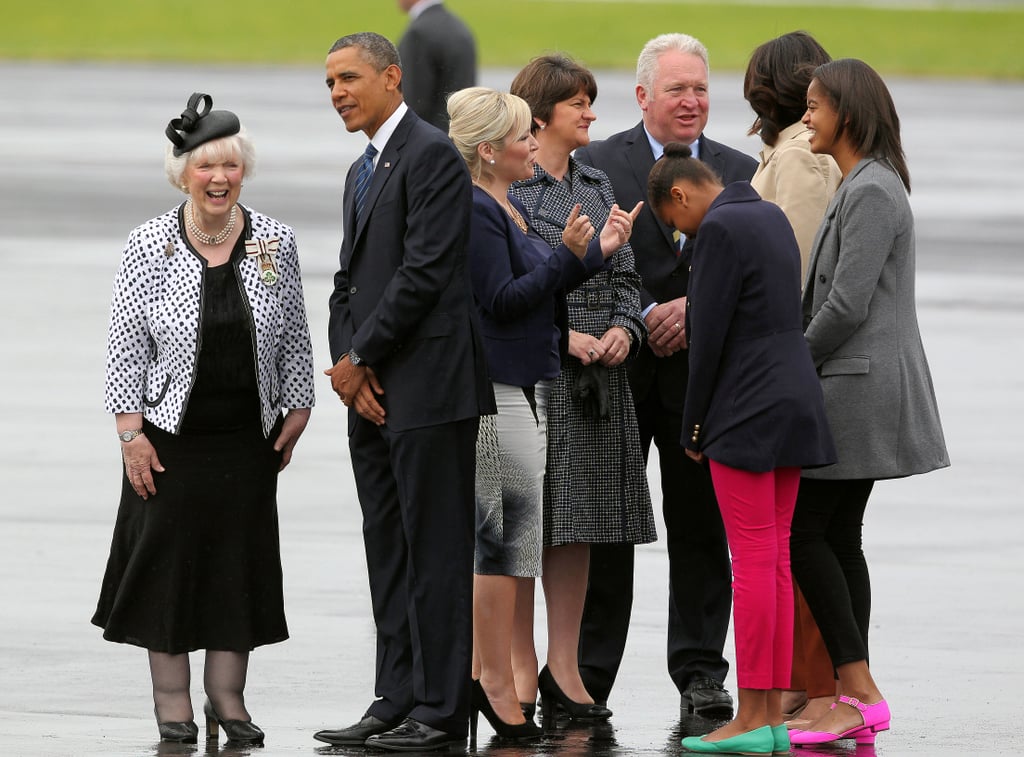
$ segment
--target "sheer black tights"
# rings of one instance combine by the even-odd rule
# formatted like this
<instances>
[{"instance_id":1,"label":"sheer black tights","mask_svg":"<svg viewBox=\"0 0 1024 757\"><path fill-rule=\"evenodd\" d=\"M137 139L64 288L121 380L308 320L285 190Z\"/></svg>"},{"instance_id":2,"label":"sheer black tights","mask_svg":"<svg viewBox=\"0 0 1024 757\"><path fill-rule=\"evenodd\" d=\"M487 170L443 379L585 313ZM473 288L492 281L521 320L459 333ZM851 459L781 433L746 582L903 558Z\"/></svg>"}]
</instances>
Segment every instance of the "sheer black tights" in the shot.
<instances>
[{"instance_id":1,"label":"sheer black tights","mask_svg":"<svg viewBox=\"0 0 1024 757\"><path fill-rule=\"evenodd\" d=\"M186 722L194 719L190 693L191 674L188 653L172 654L150 651L149 656L155 710L157 722ZM206 694L223 720L250 720L244 704L244 693L249 653L212 650L207 650L204 669L204 687Z\"/></svg>"}]
</instances>

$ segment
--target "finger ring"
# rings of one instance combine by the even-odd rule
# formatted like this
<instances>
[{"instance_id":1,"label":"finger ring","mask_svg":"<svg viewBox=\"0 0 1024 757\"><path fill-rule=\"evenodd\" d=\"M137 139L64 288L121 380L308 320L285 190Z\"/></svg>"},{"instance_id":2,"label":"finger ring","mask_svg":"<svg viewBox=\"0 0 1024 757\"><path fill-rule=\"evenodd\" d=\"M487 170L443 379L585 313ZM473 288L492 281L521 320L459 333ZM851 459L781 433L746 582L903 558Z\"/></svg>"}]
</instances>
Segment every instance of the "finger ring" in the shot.
<instances>
[{"instance_id":1,"label":"finger ring","mask_svg":"<svg viewBox=\"0 0 1024 757\"><path fill-rule=\"evenodd\" d=\"M591 357L593 357L595 355L595 351L592 349L588 351L588 355Z\"/></svg>"},{"instance_id":2,"label":"finger ring","mask_svg":"<svg viewBox=\"0 0 1024 757\"><path fill-rule=\"evenodd\" d=\"M674 323L674 327L676 330L680 330L682 328L679 322Z\"/></svg>"}]
</instances>

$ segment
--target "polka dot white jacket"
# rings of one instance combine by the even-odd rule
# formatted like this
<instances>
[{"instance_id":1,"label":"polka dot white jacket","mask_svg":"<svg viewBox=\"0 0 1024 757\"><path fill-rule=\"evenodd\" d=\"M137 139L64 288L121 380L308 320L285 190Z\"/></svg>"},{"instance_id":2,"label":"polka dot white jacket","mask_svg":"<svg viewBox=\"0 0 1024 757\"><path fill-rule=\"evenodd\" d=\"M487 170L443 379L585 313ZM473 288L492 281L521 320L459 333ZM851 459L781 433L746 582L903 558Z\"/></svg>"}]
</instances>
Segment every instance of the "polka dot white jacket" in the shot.
<instances>
[{"instance_id":1,"label":"polka dot white jacket","mask_svg":"<svg viewBox=\"0 0 1024 757\"><path fill-rule=\"evenodd\" d=\"M143 413L147 420L170 433L178 433L195 376L199 342L204 262L184 241L179 223L180 206L135 228L129 237L114 284L107 350L105 408L110 413ZM252 234L245 239L278 240L277 264L279 279L271 285L263 282L257 257L248 255L236 265L255 327L256 365L264 431L268 436L282 408L308 408L314 405L313 359L293 229L265 215L245 209Z\"/></svg>"}]
</instances>

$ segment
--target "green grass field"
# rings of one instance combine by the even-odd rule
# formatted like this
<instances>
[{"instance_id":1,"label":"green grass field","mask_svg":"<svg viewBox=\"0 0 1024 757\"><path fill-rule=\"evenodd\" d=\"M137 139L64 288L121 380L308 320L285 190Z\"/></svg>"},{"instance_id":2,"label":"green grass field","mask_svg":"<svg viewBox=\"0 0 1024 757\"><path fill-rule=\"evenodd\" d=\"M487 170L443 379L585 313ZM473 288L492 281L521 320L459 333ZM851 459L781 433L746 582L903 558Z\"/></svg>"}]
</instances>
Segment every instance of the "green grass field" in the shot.
<instances>
[{"instance_id":1,"label":"green grass field","mask_svg":"<svg viewBox=\"0 0 1024 757\"><path fill-rule=\"evenodd\" d=\"M566 52L593 68L632 68L644 41L664 31L683 31L699 37L709 48L713 70L744 70L750 51L764 40L798 28L813 33L834 57L861 57L886 74L1024 79L1024 6L1000 10L898 9L840 6L799 6L679 1L645 2L581 2L577 0L448 0L450 7L464 17L477 36L483 66L519 67L536 54L554 51ZM375 30L397 40L407 20L392 0L256 0L182 4L142 0L41 0L12 4L5 10L0 58L13 59L170 61L242 63L319 63L334 39L352 31Z\"/></svg>"}]
</instances>

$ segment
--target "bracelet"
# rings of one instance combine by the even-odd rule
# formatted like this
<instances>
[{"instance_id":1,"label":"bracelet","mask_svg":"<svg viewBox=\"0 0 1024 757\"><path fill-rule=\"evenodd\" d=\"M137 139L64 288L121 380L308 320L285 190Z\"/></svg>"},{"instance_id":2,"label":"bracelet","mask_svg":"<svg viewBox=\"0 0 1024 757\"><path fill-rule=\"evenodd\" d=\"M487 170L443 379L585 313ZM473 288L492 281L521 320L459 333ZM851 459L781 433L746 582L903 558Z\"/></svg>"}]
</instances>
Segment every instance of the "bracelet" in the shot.
<instances>
[{"instance_id":1,"label":"bracelet","mask_svg":"<svg viewBox=\"0 0 1024 757\"><path fill-rule=\"evenodd\" d=\"M625 332L627 336L630 346L634 343L634 339L635 339L633 334L630 330L623 326L615 323L615 327L619 328Z\"/></svg>"}]
</instances>

